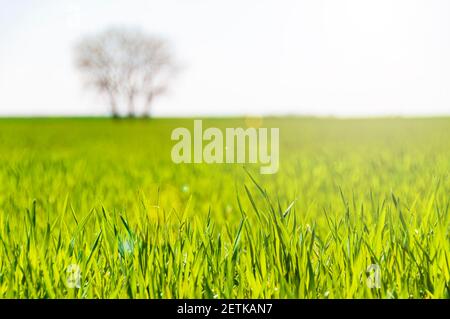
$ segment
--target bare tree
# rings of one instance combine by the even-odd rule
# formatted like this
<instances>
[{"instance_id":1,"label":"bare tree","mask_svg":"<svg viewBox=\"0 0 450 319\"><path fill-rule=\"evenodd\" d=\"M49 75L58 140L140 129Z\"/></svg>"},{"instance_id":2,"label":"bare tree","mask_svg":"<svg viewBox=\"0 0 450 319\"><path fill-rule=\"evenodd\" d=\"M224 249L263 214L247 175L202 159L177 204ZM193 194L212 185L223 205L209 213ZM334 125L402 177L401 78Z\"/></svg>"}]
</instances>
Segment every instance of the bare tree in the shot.
<instances>
[{"instance_id":1,"label":"bare tree","mask_svg":"<svg viewBox=\"0 0 450 319\"><path fill-rule=\"evenodd\" d=\"M141 90L144 96L144 116L150 116L150 108L155 98L167 92L168 82L175 72L175 68L167 45L168 44L161 40L147 41L143 46L142 52L147 52L143 57L143 62Z\"/></svg>"},{"instance_id":2,"label":"bare tree","mask_svg":"<svg viewBox=\"0 0 450 319\"><path fill-rule=\"evenodd\" d=\"M129 116L136 116L136 103L142 102L145 116L149 115L151 105L155 97L159 96L167 91L168 84L175 71L172 55L167 42L161 38L147 35L137 30L117 29L111 29L102 33L83 39L76 47L76 64L82 74L87 85L93 87L100 93L107 96L109 100L112 116L119 116L118 106L121 102L127 105Z\"/></svg>"}]
</instances>

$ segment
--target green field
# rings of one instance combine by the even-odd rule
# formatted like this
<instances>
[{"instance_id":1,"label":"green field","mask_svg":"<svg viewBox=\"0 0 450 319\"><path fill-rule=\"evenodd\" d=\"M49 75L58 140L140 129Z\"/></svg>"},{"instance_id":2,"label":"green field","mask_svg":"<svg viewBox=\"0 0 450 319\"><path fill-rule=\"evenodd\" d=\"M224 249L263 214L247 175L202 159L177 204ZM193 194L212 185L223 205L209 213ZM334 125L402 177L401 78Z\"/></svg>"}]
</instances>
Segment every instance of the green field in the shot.
<instances>
[{"instance_id":1,"label":"green field","mask_svg":"<svg viewBox=\"0 0 450 319\"><path fill-rule=\"evenodd\" d=\"M5 298L326 298L450 298L450 241L449 237L450 173L450 118L349 120L301 118L265 118L263 127L280 127L280 169L276 175L260 175L258 165L224 164L174 164L169 156L174 143L170 138L171 130L179 126L192 127L192 119L118 120L100 119L0 119L0 297ZM245 127L245 119L207 119L203 126L228 127ZM380 288L367 286L374 274L366 271L371 264L379 268ZM72 264L78 266L81 274L75 285L68 284L74 277Z\"/></svg>"}]
</instances>

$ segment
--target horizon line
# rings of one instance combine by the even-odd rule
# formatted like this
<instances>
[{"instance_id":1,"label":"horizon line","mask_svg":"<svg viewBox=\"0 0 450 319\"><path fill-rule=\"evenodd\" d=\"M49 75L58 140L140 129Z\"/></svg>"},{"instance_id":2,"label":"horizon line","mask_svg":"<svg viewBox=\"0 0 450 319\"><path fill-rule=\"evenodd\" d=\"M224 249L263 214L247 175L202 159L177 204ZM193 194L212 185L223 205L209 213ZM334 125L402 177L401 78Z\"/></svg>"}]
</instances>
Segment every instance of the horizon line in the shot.
<instances>
[{"instance_id":1,"label":"horizon line","mask_svg":"<svg viewBox=\"0 0 450 319\"><path fill-rule=\"evenodd\" d=\"M114 117L110 115L58 115L51 115L0 115L0 120L17 119L17 120L50 119L95 119L128 120L153 120L176 119L234 119L257 118L277 118L281 119L288 118L321 119L361 120L378 119L423 119L450 118L450 114L411 114L407 115L403 114L388 114L366 115L333 115L296 114L269 114L263 115L251 114L245 115L241 114L231 115L199 115L177 116L169 116L165 115L161 116L149 116L145 117L141 116L137 116L131 117L126 115L117 117Z\"/></svg>"}]
</instances>

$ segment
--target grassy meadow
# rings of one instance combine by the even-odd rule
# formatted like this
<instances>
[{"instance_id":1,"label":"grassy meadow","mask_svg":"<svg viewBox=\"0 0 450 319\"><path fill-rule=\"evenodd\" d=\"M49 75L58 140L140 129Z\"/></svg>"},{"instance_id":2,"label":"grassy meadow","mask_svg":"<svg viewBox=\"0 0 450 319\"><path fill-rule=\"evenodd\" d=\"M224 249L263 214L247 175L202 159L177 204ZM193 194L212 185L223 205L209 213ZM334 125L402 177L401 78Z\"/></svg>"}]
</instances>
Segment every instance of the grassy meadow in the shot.
<instances>
[{"instance_id":1,"label":"grassy meadow","mask_svg":"<svg viewBox=\"0 0 450 319\"><path fill-rule=\"evenodd\" d=\"M263 118L262 127L280 127L280 168L276 175L261 175L257 165L225 164L174 164L170 157L173 142L169 137L175 127L192 127L192 119L117 120L96 118L76 119L0 119L0 298L405 298L450 298L450 240L449 235L450 175L450 118L408 119L324 119L286 118ZM204 119L204 127L247 127L244 118ZM379 287L372 287L366 283L374 278L371 265L379 267ZM74 267L79 270L73 285Z\"/></svg>"}]
</instances>

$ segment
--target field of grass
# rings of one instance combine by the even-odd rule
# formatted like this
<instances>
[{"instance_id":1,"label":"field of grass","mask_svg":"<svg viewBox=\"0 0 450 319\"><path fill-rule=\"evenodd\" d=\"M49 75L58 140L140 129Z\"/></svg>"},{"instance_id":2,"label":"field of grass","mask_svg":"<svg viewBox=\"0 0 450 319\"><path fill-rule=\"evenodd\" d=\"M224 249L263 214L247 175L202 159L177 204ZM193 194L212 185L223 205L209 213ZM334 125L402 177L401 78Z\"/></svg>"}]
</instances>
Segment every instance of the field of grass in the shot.
<instances>
[{"instance_id":1,"label":"field of grass","mask_svg":"<svg viewBox=\"0 0 450 319\"><path fill-rule=\"evenodd\" d=\"M294 118L265 118L262 126L280 128L280 169L276 175L260 175L258 165L222 164L174 164L171 160L171 130L177 127L192 127L192 119L125 120L91 119L0 119L0 298L309 298L450 298L450 241L449 237L450 173L450 118L349 120ZM204 119L204 127L246 127L244 119ZM380 288L367 285L374 277L369 267L379 267Z\"/></svg>"}]
</instances>

